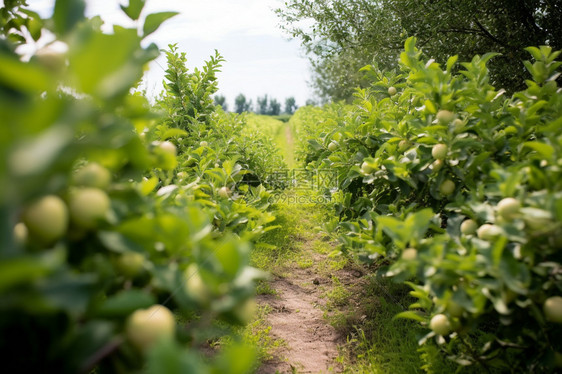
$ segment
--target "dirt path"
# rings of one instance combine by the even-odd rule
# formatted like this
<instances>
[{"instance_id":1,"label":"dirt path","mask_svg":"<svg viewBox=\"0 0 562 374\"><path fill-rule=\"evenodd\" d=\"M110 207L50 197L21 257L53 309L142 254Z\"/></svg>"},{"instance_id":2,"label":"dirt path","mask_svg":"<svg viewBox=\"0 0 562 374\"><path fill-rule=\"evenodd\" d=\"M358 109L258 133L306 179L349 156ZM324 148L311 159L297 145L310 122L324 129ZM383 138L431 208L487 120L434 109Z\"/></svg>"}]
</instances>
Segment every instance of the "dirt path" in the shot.
<instances>
[{"instance_id":1,"label":"dirt path","mask_svg":"<svg viewBox=\"0 0 562 374\"><path fill-rule=\"evenodd\" d=\"M295 267L287 277L276 277L271 283L272 288L276 291L278 295L262 295L258 297L258 302L270 304L272 310L267 319L272 328L271 333L273 337L281 339L287 344L278 354L277 359L264 363L258 372L259 374L280 373L317 373L338 372L339 367L335 362L338 352L338 344L342 339L336 331L323 317L323 312L321 308L325 303L323 284L330 283L329 279L321 278L314 266L306 269ZM321 259L319 254L309 250L302 254L310 256L316 264Z\"/></svg>"}]
</instances>

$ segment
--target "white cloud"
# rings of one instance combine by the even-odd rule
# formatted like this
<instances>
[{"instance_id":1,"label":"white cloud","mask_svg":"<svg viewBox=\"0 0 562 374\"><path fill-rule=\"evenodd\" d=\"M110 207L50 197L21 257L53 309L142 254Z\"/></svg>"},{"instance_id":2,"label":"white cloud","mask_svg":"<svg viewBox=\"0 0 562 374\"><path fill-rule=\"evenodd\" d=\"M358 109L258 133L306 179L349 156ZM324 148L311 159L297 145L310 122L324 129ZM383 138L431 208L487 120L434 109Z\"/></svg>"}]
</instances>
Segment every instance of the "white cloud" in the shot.
<instances>
[{"instance_id":1,"label":"white cloud","mask_svg":"<svg viewBox=\"0 0 562 374\"><path fill-rule=\"evenodd\" d=\"M217 49L228 59L219 75L220 91L230 98L241 91L251 98L267 93L279 99L294 95L302 105L310 94L306 84L308 73L308 63L300 56L298 44L285 42L286 37L278 26L279 21L273 10L283 6L283 0L147 0L143 14L167 11L175 11L181 13L163 24L158 31L149 36L145 42L154 42L161 48L165 48L169 44L177 43L180 51L187 52L189 67L199 66ZM114 23L130 27L134 25L119 8L119 4L126 4L128 0L114 1L87 0L87 16L100 15L106 23L105 30L109 31ZM147 77L149 89L160 86L163 75L161 66L165 66L165 60L162 55L156 63L151 64L151 70ZM55 0L28 0L29 5L45 16L50 16Z\"/></svg>"}]
</instances>

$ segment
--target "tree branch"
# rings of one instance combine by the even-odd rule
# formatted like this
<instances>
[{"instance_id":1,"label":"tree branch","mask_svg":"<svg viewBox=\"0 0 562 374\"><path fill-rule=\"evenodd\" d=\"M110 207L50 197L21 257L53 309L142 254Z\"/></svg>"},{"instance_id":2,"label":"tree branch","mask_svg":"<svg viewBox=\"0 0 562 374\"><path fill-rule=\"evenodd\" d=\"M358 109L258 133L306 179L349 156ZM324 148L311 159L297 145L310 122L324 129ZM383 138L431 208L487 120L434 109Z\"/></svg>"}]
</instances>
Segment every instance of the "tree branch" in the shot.
<instances>
[{"instance_id":1,"label":"tree branch","mask_svg":"<svg viewBox=\"0 0 562 374\"><path fill-rule=\"evenodd\" d=\"M510 46L506 44L492 35L475 17L474 20L477 25L486 37L487 37L496 43L506 48L510 48Z\"/></svg>"}]
</instances>

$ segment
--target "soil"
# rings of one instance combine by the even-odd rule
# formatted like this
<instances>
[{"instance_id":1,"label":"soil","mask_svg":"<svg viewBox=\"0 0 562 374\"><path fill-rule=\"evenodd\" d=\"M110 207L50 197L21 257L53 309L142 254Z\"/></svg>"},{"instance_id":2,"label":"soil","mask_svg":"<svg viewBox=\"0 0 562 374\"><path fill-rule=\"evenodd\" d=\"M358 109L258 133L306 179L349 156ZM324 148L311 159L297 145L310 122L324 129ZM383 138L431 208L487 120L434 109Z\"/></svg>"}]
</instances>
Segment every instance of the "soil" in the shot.
<instances>
[{"instance_id":1,"label":"soil","mask_svg":"<svg viewBox=\"0 0 562 374\"><path fill-rule=\"evenodd\" d=\"M274 295L258 295L258 302L269 304L272 310L267 317L268 324L272 327L271 332L272 337L283 340L286 344L278 351L275 359L264 363L256 373L260 374L281 373L334 373L341 372L342 368L340 364L335 361L338 356L338 344L345 344L345 335L331 326L324 316L323 308L326 302L325 291L331 287L332 281L328 274L322 275L317 266L323 259L324 255L317 253L312 250L305 250L303 254L313 259L313 266L304 270L296 266L284 277L276 276L269 285L278 293ZM357 284L357 270L344 269L336 272L342 284Z\"/></svg>"}]
</instances>

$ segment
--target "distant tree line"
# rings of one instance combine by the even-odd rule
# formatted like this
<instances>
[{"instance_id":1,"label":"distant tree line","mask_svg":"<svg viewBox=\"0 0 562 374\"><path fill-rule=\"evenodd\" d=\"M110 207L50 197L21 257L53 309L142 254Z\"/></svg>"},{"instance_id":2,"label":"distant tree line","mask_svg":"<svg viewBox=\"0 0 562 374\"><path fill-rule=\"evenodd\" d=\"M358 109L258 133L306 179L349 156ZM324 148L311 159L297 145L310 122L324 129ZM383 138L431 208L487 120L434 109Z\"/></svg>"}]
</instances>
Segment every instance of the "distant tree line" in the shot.
<instances>
[{"instance_id":1,"label":"distant tree line","mask_svg":"<svg viewBox=\"0 0 562 374\"><path fill-rule=\"evenodd\" d=\"M291 96L285 99L285 104L283 110L280 102L274 98L269 98L267 94L257 98L255 107L251 99L246 98L244 94L241 93L235 97L234 104L234 108L232 111L237 113L250 112L254 112L258 114L267 115L293 114L298 107L295 98ZM228 111L228 106L226 102L226 97L223 95L216 95L214 98L215 105L219 105L226 111ZM307 100L306 105L314 105L314 101Z\"/></svg>"}]
</instances>

